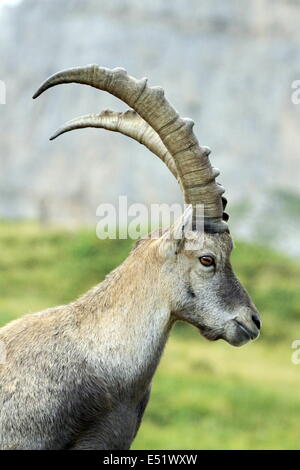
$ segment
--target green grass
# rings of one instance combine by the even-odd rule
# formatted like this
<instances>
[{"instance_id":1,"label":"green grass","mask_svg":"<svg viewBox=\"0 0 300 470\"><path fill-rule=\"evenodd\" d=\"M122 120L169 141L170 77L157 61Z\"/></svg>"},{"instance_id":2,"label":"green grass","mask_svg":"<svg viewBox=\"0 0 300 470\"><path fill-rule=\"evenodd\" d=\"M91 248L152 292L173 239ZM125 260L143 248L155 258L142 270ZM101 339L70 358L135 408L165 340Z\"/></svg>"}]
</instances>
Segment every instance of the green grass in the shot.
<instances>
[{"instance_id":1,"label":"green grass","mask_svg":"<svg viewBox=\"0 0 300 470\"><path fill-rule=\"evenodd\" d=\"M262 335L258 341L241 348L234 348L223 342L210 343L200 337L197 331L185 324L178 324L173 331L162 360L154 379L151 399L133 448L138 449L300 449L299 431L300 409L299 377L300 365L294 365L291 360L291 342L300 338L299 318L300 314L300 263L263 247L236 242L233 258L234 268L253 298L261 313L263 321ZM105 275L125 258L132 245L129 240L98 240L92 230L67 231L41 228L33 223L16 223L0 222L0 326L22 314L71 301L90 287L103 279Z\"/></svg>"}]
</instances>

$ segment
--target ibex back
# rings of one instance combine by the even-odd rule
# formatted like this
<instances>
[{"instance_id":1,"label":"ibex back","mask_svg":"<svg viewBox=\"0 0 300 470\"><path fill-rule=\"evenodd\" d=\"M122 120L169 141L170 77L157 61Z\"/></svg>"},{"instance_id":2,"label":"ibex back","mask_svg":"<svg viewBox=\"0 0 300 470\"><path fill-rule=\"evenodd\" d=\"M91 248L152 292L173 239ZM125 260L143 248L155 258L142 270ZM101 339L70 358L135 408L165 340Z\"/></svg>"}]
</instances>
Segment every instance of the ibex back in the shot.
<instances>
[{"instance_id":1,"label":"ibex back","mask_svg":"<svg viewBox=\"0 0 300 470\"><path fill-rule=\"evenodd\" d=\"M142 143L163 160L178 181L190 210L186 211L183 217L161 235L138 242L126 260L101 283L71 304L28 315L9 324L0 330L0 339L6 346L6 362L0 366L0 449L129 449L139 427L149 396L151 382L171 328L175 321L182 320L194 325L209 340L223 339L237 347L258 336L260 325L258 313L250 298L233 273L230 262L232 243L227 224L228 217L224 210L227 201L222 196L224 190L215 180L219 173L209 162L209 148L200 146L192 131L193 121L180 117L166 99L160 87L148 87L146 79L136 80L121 69L110 70L93 65L62 71L49 78L34 96L57 84L75 82L90 85L109 92L121 99L133 109L123 113L108 111L95 115L84 116L69 122L56 133L53 138L69 130L91 126L121 132ZM198 230L198 205L204 206L203 230Z\"/></svg>"}]
</instances>

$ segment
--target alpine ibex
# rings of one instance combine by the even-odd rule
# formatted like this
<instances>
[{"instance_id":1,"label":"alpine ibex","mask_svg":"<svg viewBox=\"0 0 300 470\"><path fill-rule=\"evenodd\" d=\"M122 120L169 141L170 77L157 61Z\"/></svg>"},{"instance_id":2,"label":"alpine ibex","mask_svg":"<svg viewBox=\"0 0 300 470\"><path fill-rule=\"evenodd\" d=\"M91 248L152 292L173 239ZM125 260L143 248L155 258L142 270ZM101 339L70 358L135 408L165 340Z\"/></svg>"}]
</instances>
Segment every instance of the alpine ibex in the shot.
<instances>
[{"instance_id":1,"label":"alpine ibex","mask_svg":"<svg viewBox=\"0 0 300 470\"><path fill-rule=\"evenodd\" d=\"M72 303L25 316L0 329L0 340L6 345L7 361L0 366L0 448L6 449L129 449L139 427L149 397L151 381L159 361L171 328L177 319L193 324L209 340L223 339L232 345L239 346L259 336L260 322L258 313L250 298L233 273L230 262L232 243L227 224L228 216L223 211L227 201L222 196L224 190L215 180L219 172L210 165L208 148L200 146L192 130L193 122L180 117L166 99L161 87L148 87L146 79L136 80L119 67L112 70L93 65L61 71L48 79L35 94L34 98L49 88L59 84L73 82L90 85L113 94L134 109L123 113L106 111L98 115L90 115L71 121L57 132L54 137L69 130L90 126L99 127L123 133L142 143L163 160L180 184L186 202L192 210L189 215L192 225L188 238L183 230L181 239L175 238L175 226L182 228L185 223L184 217L157 238L150 238L139 241L126 260L101 283ZM200 203L204 206L204 231L197 231L197 207Z\"/></svg>"}]
</instances>

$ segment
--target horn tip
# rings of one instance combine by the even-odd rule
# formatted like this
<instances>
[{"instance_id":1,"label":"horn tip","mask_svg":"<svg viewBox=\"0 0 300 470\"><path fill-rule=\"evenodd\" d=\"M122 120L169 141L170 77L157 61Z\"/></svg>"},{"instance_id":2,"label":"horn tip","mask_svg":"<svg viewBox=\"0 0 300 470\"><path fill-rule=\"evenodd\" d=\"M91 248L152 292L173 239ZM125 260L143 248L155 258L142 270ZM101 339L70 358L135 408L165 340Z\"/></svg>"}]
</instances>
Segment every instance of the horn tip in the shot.
<instances>
[{"instance_id":1,"label":"horn tip","mask_svg":"<svg viewBox=\"0 0 300 470\"><path fill-rule=\"evenodd\" d=\"M32 99L36 99L40 94L40 91L38 90L33 94Z\"/></svg>"},{"instance_id":2,"label":"horn tip","mask_svg":"<svg viewBox=\"0 0 300 470\"><path fill-rule=\"evenodd\" d=\"M47 81L43 83L33 95L32 98L35 99L41 95L47 88L48 86L47 87L48 83L48 79Z\"/></svg>"},{"instance_id":3,"label":"horn tip","mask_svg":"<svg viewBox=\"0 0 300 470\"><path fill-rule=\"evenodd\" d=\"M56 131L55 133L50 136L49 140L52 141L56 139L60 134L61 136L61 131Z\"/></svg>"}]
</instances>

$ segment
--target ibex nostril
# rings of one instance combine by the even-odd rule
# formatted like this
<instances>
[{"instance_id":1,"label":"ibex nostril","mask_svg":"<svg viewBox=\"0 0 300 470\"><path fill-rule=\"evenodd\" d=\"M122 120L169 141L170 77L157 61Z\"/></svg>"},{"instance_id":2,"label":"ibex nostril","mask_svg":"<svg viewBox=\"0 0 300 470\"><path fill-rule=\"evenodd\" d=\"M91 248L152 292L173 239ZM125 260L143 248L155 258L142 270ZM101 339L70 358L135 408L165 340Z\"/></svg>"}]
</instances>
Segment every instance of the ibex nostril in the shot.
<instances>
[{"instance_id":1,"label":"ibex nostril","mask_svg":"<svg viewBox=\"0 0 300 470\"><path fill-rule=\"evenodd\" d=\"M252 315L252 320L258 329L260 329L261 325L261 323L259 317L256 315Z\"/></svg>"}]
</instances>

